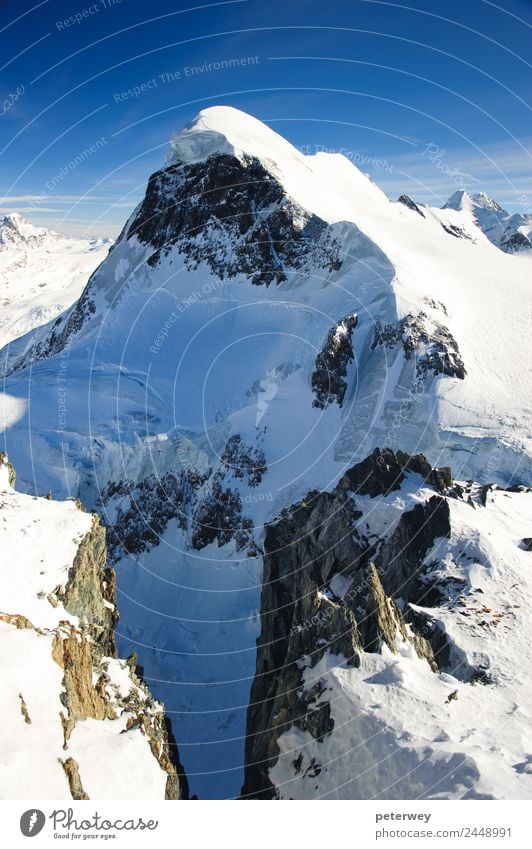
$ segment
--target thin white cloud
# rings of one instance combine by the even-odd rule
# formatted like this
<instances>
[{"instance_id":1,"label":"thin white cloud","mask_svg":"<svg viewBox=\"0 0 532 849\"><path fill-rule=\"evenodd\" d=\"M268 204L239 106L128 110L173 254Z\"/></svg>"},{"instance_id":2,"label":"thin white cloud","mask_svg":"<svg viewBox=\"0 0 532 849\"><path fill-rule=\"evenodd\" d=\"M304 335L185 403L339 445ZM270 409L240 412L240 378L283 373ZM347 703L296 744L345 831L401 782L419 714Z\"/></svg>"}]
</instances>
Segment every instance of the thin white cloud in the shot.
<instances>
[{"instance_id":1,"label":"thin white cloud","mask_svg":"<svg viewBox=\"0 0 532 849\"><path fill-rule=\"evenodd\" d=\"M44 213L57 213L58 212L57 208L47 207L40 207L37 209L32 206L27 207L23 206L17 206L16 210L12 207L0 208L0 215L8 215L14 212L21 213L31 213L35 214Z\"/></svg>"},{"instance_id":2,"label":"thin white cloud","mask_svg":"<svg viewBox=\"0 0 532 849\"><path fill-rule=\"evenodd\" d=\"M26 195L0 195L0 204L13 204L33 202L37 204L44 203L96 203L113 205L116 199L109 197L101 197L85 195L58 195L46 194L38 195L28 194Z\"/></svg>"}]
</instances>

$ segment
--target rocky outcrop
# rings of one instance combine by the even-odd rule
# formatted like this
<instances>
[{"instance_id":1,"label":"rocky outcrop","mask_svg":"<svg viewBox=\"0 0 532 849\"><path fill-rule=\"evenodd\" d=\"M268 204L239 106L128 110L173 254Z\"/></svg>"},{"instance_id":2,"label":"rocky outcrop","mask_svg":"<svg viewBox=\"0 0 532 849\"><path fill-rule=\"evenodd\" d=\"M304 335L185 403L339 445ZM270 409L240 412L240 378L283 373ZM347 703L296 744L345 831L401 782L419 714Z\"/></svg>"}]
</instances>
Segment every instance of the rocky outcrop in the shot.
<instances>
[{"instance_id":1,"label":"rocky outcrop","mask_svg":"<svg viewBox=\"0 0 532 849\"><path fill-rule=\"evenodd\" d=\"M73 308L63 313L49 325L49 331L43 336L38 333L32 336L30 345L23 352L20 356L8 361L9 365L6 373L10 374L19 371L36 362L59 353L65 350L73 336L78 333L88 320L96 313L96 309L91 286L91 278L77 302Z\"/></svg>"},{"instance_id":2,"label":"rocky outcrop","mask_svg":"<svg viewBox=\"0 0 532 849\"><path fill-rule=\"evenodd\" d=\"M324 409L335 401L341 407L348 387L347 374L348 366L354 359L354 353L351 340L353 332L358 322L358 316L354 313L344 317L337 325L330 329L322 348L316 359L311 381L315 398L313 402L313 406Z\"/></svg>"},{"instance_id":3,"label":"rocky outcrop","mask_svg":"<svg viewBox=\"0 0 532 849\"><path fill-rule=\"evenodd\" d=\"M282 186L257 158L246 156L241 158L225 154L215 154L203 163L178 163L152 175L149 181L145 198L135 217L128 225L126 235L128 239L136 236L141 243L150 246L154 251L148 261L151 266L158 264L161 255L169 252L174 245L184 257L186 267L192 270L204 261L221 280L245 273L256 286L285 282L293 271L304 273L315 267L330 271L340 267L339 245L331 235L325 222L305 211L287 196Z\"/></svg>"},{"instance_id":4,"label":"rocky outcrop","mask_svg":"<svg viewBox=\"0 0 532 849\"><path fill-rule=\"evenodd\" d=\"M170 521L174 519L182 532L189 538L192 548L199 550L215 541L220 547L234 540L238 551L247 550L250 555L256 554L258 550L253 538L253 522L244 515L243 500L237 485L240 481L248 488L258 487L267 469L265 454L259 446L246 445L239 434L235 434L228 439L216 468L209 466L202 469L189 467L157 477L153 474L137 482L125 481L112 482L103 489L101 500L108 536L108 548L112 562L116 562L125 554L137 554L158 544Z\"/></svg>"},{"instance_id":5,"label":"rocky outcrop","mask_svg":"<svg viewBox=\"0 0 532 849\"><path fill-rule=\"evenodd\" d=\"M384 643L392 653L396 653L398 640L411 643L414 647L418 656L427 660L432 670L437 672L438 666L431 644L425 637L407 627L404 617L395 601L386 594L381 577L374 563L370 563L368 579L369 587L366 611L364 616L365 632L365 650L371 652L380 651Z\"/></svg>"},{"instance_id":6,"label":"rocky outcrop","mask_svg":"<svg viewBox=\"0 0 532 849\"><path fill-rule=\"evenodd\" d=\"M254 448L245 444L239 435L233 435L228 440L221 457L219 466L198 496L192 510L191 542L193 547L199 550L216 541L220 547L234 539L237 551L247 550L250 557L259 551L253 539L253 521L243 516L242 496L232 482L243 481L247 487L254 488L258 486L267 470L265 455L259 447Z\"/></svg>"},{"instance_id":7,"label":"rocky outcrop","mask_svg":"<svg viewBox=\"0 0 532 849\"><path fill-rule=\"evenodd\" d=\"M137 554L156 545L171 519L175 519L180 527L185 528L185 504L190 492L198 488L205 481L205 475L194 471L187 474L169 472L159 477L151 475L137 482L127 480L113 481L102 490L101 501L101 510L106 527L108 552L111 562L116 562L124 553Z\"/></svg>"},{"instance_id":8,"label":"rocky outcrop","mask_svg":"<svg viewBox=\"0 0 532 849\"><path fill-rule=\"evenodd\" d=\"M430 319L426 313L422 311L415 315L409 314L395 323L383 326L380 322L376 323L372 345L372 349L381 346L392 348L401 344L405 359L409 360L414 356L416 363L416 376L419 381L430 372L435 376L442 375L464 379L466 370L456 341L448 329L440 323Z\"/></svg>"},{"instance_id":9,"label":"rocky outcrop","mask_svg":"<svg viewBox=\"0 0 532 849\"><path fill-rule=\"evenodd\" d=\"M115 719L119 715L128 715L126 729L139 726L148 740L153 755L167 774L165 798L171 801L188 797L188 787L183 769L180 763L168 720L142 680L136 673L136 664L128 664L128 673L132 686L126 698L117 697L115 689L114 698L109 698L109 688L113 682L108 673L109 662L106 658L117 658L114 630L117 620L114 570L105 567L105 530L99 525L99 518L94 514L91 530L79 546L62 599L66 610L79 617L89 633L72 628L56 635L53 650L54 659L64 670L64 703L67 713L61 715L65 738L65 750L71 733L77 722L88 718L101 719Z\"/></svg>"},{"instance_id":10,"label":"rocky outcrop","mask_svg":"<svg viewBox=\"0 0 532 849\"><path fill-rule=\"evenodd\" d=\"M117 653L114 637L114 628L118 620L118 615L115 602L115 576L113 570L106 567L106 536L98 515L92 515L92 528L80 544L68 576L68 581L64 589L57 588L56 595L68 612L78 617L89 629L91 638L102 654L113 656Z\"/></svg>"},{"instance_id":11,"label":"rocky outcrop","mask_svg":"<svg viewBox=\"0 0 532 849\"><path fill-rule=\"evenodd\" d=\"M0 466L7 470L7 478L9 486L14 489L16 481L16 474L15 470L13 466L9 461L6 452L0 452Z\"/></svg>"},{"instance_id":12,"label":"rocky outcrop","mask_svg":"<svg viewBox=\"0 0 532 849\"><path fill-rule=\"evenodd\" d=\"M501 243L501 249L509 253L513 253L532 248L532 241L524 234L519 231L517 231L505 237Z\"/></svg>"},{"instance_id":13,"label":"rocky outcrop","mask_svg":"<svg viewBox=\"0 0 532 849\"><path fill-rule=\"evenodd\" d=\"M122 734L136 735L131 748L112 743L113 758L108 769L121 769L121 750L128 765L135 746L145 762L155 758L151 782L165 784L164 799L188 798L188 787L178 756L176 744L162 705L155 700L137 672L135 656L124 662L117 655L114 632L117 619L114 571L106 566L105 533L97 516L88 514L71 502L59 503L17 494L9 487L2 490L3 540L9 554L0 577L10 588L9 601L17 610L1 613L2 639L0 648L21 646L28 671L22 685L18 684L19 711L26 726L47 722L59 705L57 720L65 756L53 758L55 730L45 725L50 744L44 738L38 761L41 770L47 757L64 771L72 799L89 799L83 784L84 746L79 748L77 733L82 728L85 735L88 721L104 722L109 739ZM13 564L10 519L33 539L20 566L20 578L5 573L19 565ZM50 544L50 522L57 521L57 553ZM24 749L17 756L16 769L20 769L29 753ZM50 574L61 583L44 590ZM43 679L36 699L34 682L30 678ZM71 566L64 562L67 551L71 552ZM13 717L4 717L13 723L16 732L17 720ZM72 747L83 755L72 757ZM47 644L49 648L48 659L42 650ZM15 636L17 631L25 635L23 640ZM2 457L2 466L7 466L7 458ZM24 613L31 610L31 619Z\"/></svg>"},{"instance_id":14,"label":"rocky outcrop","mask_svg":"<svg viewBox=\"0 0 532 849\"><path fill-rule=\"evenodd\" d=\"M418 213L421 217L425 218L424 214L418 205L406 194L402 194L398 199L398 201L410 209Z\"/></svg>"},{"instance_id":15,"label":"rocky outcrop","mask_svg":"<svg viewBox=\"0 0 532 849\"><path fill-rule=\"evenodd\" d=\"M292 726L308 731L318 740L333 730L326 694L305 687L303 670L315 666L327 652L345 666L358 666L362 652L380 652L384 643L393 653L401 642L409 643L434 671L439 667L432 646L423 634L419 633L408 603L418 602L427 595L427 587L422 581L424 559L437 538L450 535L449 509L444 494L453 485L449 469L434 470L423 456L377 449L370 457L347 472L331 492L310 492L300 503L280 514L278 521L266 527L260 634L257 646L257 663L248 712L244 798L275 798L275 790L268 775L279 754L278 737ZM372 514L366 500L379 495L385 497L400 489L408 474L419 476L419 486L432 487L423 500L404 511L393 528L379 538L370 530L365 517ZM402 610L393 597L402 597Z\"/></svg>"},{"instance_id":16,"label":"rocky outcrop","mask_svg":"<svg viewBox=\"0 0 532 849\"><path fill-rule=\"evenodd\" d=\"M74 800L89 800L89 797L82 787L78 763L73 758L69 757L65 761L60 760L69 784L71 795Z\"/></svg>"},{"instance_id":17,"label":"rocky outcrop","mask_svg":"<svg viewBox=\"0 0 532 849\"><path fill-rule=\"evenodd\" d=\"M442 223L441 225L444 231L448 234L456 238L460 238L468 240L473 241L472 237L461 227L451 224L446 224Z\"/></svg>"},{"instance_id":18,"label":"rocky outcrop","mask_svg":"<svg viewBox=\"0 0 532 849\"><path fill-rule=\"evenodd\" d=\"M117 715L106 697L104 677L100 676L97 681L93 682L94 669L93 646L87 636L65 622L61 630L54 636L52 654L54 660L64 671L63 684L64 692L62 700L67 713L60 713L64 736L64 748L67 749L71 734L77 722L90 718L100 720L105 718L114 719Z\"/></svg>"}]
</instances>

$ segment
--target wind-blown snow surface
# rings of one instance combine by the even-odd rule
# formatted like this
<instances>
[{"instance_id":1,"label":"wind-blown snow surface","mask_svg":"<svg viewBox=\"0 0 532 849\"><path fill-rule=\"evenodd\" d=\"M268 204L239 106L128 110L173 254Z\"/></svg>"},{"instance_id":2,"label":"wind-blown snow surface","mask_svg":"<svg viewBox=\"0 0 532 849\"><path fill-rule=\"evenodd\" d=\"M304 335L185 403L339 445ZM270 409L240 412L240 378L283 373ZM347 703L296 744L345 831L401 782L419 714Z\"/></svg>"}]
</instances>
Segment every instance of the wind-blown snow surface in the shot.
<instances>
[{"instance_id":1,"label":"wind-blown snow surface","mask_svg":"<svg viewBox=\"0 0 532 849\"><path fill-rule=\"evenodd\" d=\"M150 181L146 202L134 212L106 261L93 275L77 309L9 346L3 408L4 437L22 484L30 491L80 495L93 508L107 482L200 471L203 483L187 495L153 539L118 562L121 651L137 650L152 690L166 701L192 791L208 797L236 795L240 787L246 706L254 668L262 562L259 554L217 536L205 544L194 543L199 503L208 504L217 470L240 504L242 517L255 527L255 544L260 547L262 525L311 489L328 489L348 467L379 445L424 452L434 465L451 465L456 477L529 483L532 479L527 331L532 263L531 253L505 254L488 240L468 210L415 209L389 201L377 186L341 155L304 156L263 124L233 109L214 106L174 138L166 167ZM253 451L262 451L267 469L256 484L221 457L234 434ZM342 389L320 405L314 390L317 359ZM238 177L221 185L230 202L205 185L210 174L223 175L233 168ZM100 505L114 521L119 507L127 513L127 492ZM267 251L268 285L254 272L255 250ZM347 343L339 330L353 314L358 320ZM153 523L153 515L137 508L140 529ZM183 206L188 216L184 231L175 224ZM216 517L217 530L229 520L223 513ZM162 489L160 504L171 503ZM184 190L187 179L197 188Z\"/></svg>"},{"instance_id":2,"label":"wind-blown snow surface","mask_svg":"<svg viewBox=\"0 0 532 849\"><path fill-rule=\"evenodd\" d=\"M92 799L164 799L167 776L152 753L148 739L138 727L127 730L126 722L131 715L123 700L130 695L132 703L146 703L148 710L162 711L161 705L147 706L146 694L132 681L126 661L104 656L94 668L94 683L103 674L108 704L116 718L95 719L89 718L77 722L65 747L61 715L67 713L64 697L64 671L54 657L57 637L74 633L79 641L84 630L78 617L67 612L60 599L80 544L90 531L93 516L79 509L74 502L58 502L16 493L9 484L8 465L0 461L0 548L2 552L2 566L0 570L0 651L2 720L0 726L0 798L33 799L72 799L62 762L72 757L77 763L84 791ZM81 680L83 669L76 671Z\"/></svg>"},{"instance_id":3,"label":"wind-blown snow surface","mask_svg":"<svg viewBox=\"0 0 532 849\"><path fill-rule=\"evenodd\" d=\"M80 295L88 277L105 257L111 244L109 240L93 239L68 239L46 228L34 226L20 214L14 213L3 217L0 222L0 348L31 330L50 321L74 303Z\"/></svg>"}]
</instances>

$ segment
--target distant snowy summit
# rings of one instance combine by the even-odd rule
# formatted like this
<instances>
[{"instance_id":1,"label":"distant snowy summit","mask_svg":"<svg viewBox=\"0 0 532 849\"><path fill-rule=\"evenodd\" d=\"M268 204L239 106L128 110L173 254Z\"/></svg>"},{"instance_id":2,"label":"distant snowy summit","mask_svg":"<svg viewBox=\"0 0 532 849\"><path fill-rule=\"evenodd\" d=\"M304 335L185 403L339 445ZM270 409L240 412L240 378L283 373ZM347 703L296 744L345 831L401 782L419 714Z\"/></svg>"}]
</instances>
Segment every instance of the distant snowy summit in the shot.
<instances>
[{"instance_id":1,"label":"distant snowy summit","mask_svg":"<svg viewBox=\"0 0 532 849\"><path fill-rule=\"evenodd\" d=\"M57 246L58 243L83 242L95 246L105 244L109 245L113 242L109 239L70 239L49 228L34 225L25 217L19 213L10 213L3 216L0 222L0 250L5 251L10 249L31 250L39 248Z\"/></svg>"},{"instance_id":2,"label":"distant snowy summit","mask_svg":"<svg viewBox=\"0 0 532 849\"><path fill-rule=\"evenodd\" d=\"M465 191L461 190L454 193L442 208L468 212L473 218L477 225L492 243L507 253L512 253L532 248L532 215L528 215L519 213L511 214L505 210L495 201L483 192L472 195Z\"/></svg>"},{"instance_id":3,"label":"distant snowy summit","mask_svg":"<svg viewBox=\"0 0 532 849\"><path fill-rule=\"evenodd\" d=\"M0 348L25 333L47 322L66 309L78 298L89 276L105 257L112 243L111 239L74 239L61 235L50 228L34 225L20 213L10 213L0 218L0 302L2 309L0 316Z\"/></svg>"},{"instance_id":4,"label":"distant snowy summit","mask_svg":"<svg viewBox=\"0 0 532 849\"><path fill-rule=\"evenodd\" d=\"M12 213L4 215L0 223L0 250L4 251L12 249L23 250L41 248L47 245L56 243L64 239L61 235L50 229L33 225L25 217L18 213Z\"/></svg>"}]
</instances>

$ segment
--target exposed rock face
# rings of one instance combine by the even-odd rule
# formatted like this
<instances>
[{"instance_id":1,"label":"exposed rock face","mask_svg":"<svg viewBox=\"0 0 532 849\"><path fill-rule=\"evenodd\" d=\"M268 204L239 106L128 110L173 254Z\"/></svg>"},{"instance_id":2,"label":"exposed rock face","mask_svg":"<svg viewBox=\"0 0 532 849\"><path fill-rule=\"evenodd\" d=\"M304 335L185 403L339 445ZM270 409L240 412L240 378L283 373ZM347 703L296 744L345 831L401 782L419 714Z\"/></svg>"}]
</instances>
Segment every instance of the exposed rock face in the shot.
<instances>
[{"instance_id":1,"label":"exposed rock face","mask_svg":"<svg viewBox=\"0 0 532 849\"><path fill-rule=\"evenodd\" d=\"M224 545L234 538L238 552L247 548L251 556L257 551L252 538L252 521L243 517L243 508L241 495L231 484L231 479L244 481L251 488L258 486L267 470L265 455L261 449L245 445L239 435L233 435L229 439L222 454L219 467L212 477L207 487L200 493L192 513L192 546L199 550L211 542L217 541L219 546Z\"/></svg>"},{"instance_id":2,"label":"exposed rock face","mask_svg":"<svg viewBox=\"0 0 532 849\"><path fill-rule=\"evenodd\" d=\"M60 761L67 777L71 794L74 800L88 800L89 798L82 786L79 771L78 763L72 758L68 758L64 761Z\"/></svg>"},{"instance_id":3,"label":"exposed rock face","mask_svg":"<svg viewBox=\"0 0 532 849\"><path fill-rule=\"evenodd\" d=\"M258 552L252 535L253 522L243 515L242 498L235 483L242 481L248 488L258 486L267 470L265 455L259 446L246 445L238 434L229 438L221 455L217 469L210 466L201 469L189 467L157 477L153 474L136 483L129 481L111 482L102 492L101 502L105 508L105 517L109 538L108 546L112 561L119 559L124 553L137 554L157 544L171 519L175 519L179 528L188 535L192 549L200 550L213 541L222 546L234 539L238 551L247 550L252 554Z\"/></svg>"},{"instance_id":4,"label":"exposed rock face","mask_svg":"<svg viewBox=\"0 0 532 849\"><path fill-rule=\"evenodd\" d=\"M424 214L418 205L406 194L402 194L398 199L398 203L399 202L406 206L410 209L418 213L421 217L425 218Z\"/></svg>"},{"instance_id":5,"label":"exposed rock face","mask_svg":"<svg viewBox=\"0 0 532 849\"><path fill-rule=\"evenodd\" d=\"M14 489L16 481L16 474L15 470L13 466L9 461L6 452L0 452L0 466L7 468L8 485Z\"/></svg>"},{"instance_id":6,"label":"exposed rock face","mask_svg":"<svg viewBox=\"0 0 532 849\"><path fill-rule=\"evenodd\" d=\"M468 240L473 241L470 235L462 228L456 225L450 224L443 224L442 222L442 227L445 232L452 236L456 238L460 238Z\"/></svg>"},{"instance_id":7,"label":"exposed rock face","mask_svg":"<svg viewBox=\"0 0 532 849\"><path fill-rule=\"evenodd\" d=\"M221 282L244 273L254 285L282 284L295 274L306 275L321 270L324 274L341 268L340 244L327 223L317 216L309 213L288 196L282 184L255 158L248 156L239 157L218 153L201 163L177 163L150 176L144 200L124 229L112 250L125 241L135 240L152 250L146 261L152 268L175 247L183 258L187 270L194 270L203 262ZM10 373L20 370L29 364L61 352L97 312L93 275L75 306L56 320L45 337L36 337L32 348L9 366Z\"/></svg>"},{"instance_id":8,"label":"exposed rock face","mask_svg":"<svg viewBox=\"0 0 532 849\"><path fill-rule=\"evenodd\" d=\"M349 363L354 360L354 353L351 341L352 334L358 322L357 314L346 315L335 327L330 329L321 351L316 358L315 369L312 376L312 388L315 395L313 406L324 409L335 401L341 407L348 387L347 372Z\"/></svg>"},{"instance_id":9,"label":"exposed rock face","mask_svg":"<svg viewBox=\"0 0 532 849\"><path fill-rule=\"evenodd\" d=\"M243 796L273 799L275 792L268 773L278 756L277 738L292 725L309 732L317 739L330 732L333 725L325 695L303 687L303 669L315 666L326 652L342 657L345 666L358 666L361 652L379 652L385 643L393 653L399 641L410 643L420 657L426 659L432 670L439 668L430 643L417 630L407 605L425 596L427 589L421 580L423 560L438 537L450 535L449 508L445 497L437 493L446 492L452 484L449 469L434 470L423 456L377 449L370 457L347 472L331 493L310 492L302 502L283 512L276 523L266 527L263 584L261 607L262 632L258 641L256 676L251 690L246 748L246 770ZM376 538L366 527L367 499L398 491L409 473L438 491L402 514L387 538ZM403 599L403 612L392 598L397 594Z\"/></svg>"},{"instance_id":10,"label":"exposed rock face","mask_svg":"<svg viewBox=\"0 0 532 849\"><path fill-rule=\"evenodd\" d=\"M412 472L419 475L428 483L440 492L444 493L452 484L451 470L447 467L439 469L434 469L423 455L410 455L404 452L386 449L376 449L370 456L347 471L343 480L347 481L349 487L360 495L368 495L372 497L379 495L387 495L391 492L400 489L402 483L407 472Z\"/></svg>"},{"instance_id":11,"label":"exposed rock face","mask_svg":"<svg viewBox=\"0 0 532 849\"><path fill-rule=\"evenodd\" d=\"M104 655L115 656L116 650L113 630L118 620L118 615L115 604L115 576L113 570L106 567L106 540L105 529L100 525L98 516L93 515L91 531L82 540L69 573L69 579L63 591L58 587L57 596L63 603L66 610L88 624L92 638Z\"/></svg>"},{"instance_id":12,"label":"exposed rock face","mask_svg":"<svg viewBox=\"0 0 532 849\"><path fill-rule=\"evenodd\" d=\"M513 253L532 248L532 241L524 234L519 231L516 232L504 238L501 244L501 249L509 253Z\"/></svg>"},{"instance_id":13,"label":"exposed rock face","mask_svg":"<svg viewBox=\"0 0 532 849\"><path fill-rule=\"evenodd\" d=\"M405 359L416 358L416 374L419 381L428 373L464 379L466 370L456 341L448 329L441 324L430 319L425 312L421 311L417 315L409 314L395 324L382 326L380 322L376 322L372 348L382 345L389 349L402 344Z\"/></svg>"},{"instance_id":14,"label":"exposed rock face","mask_svg":"<svg viewBox=\"0 0 532 849\"><path fill-rule=\"evenodd\" d=\"M282 186L264 167L258 159L218 154L199 164L177 164L155 173L150 179L144 201L127 230L127 239L136 235L140 242L155 248L148 264L156 265L162 252L166 253L175 245L184 256L187 268L192 269L204 261L220 279L245 274L257 285L285 282L291 271L303 272L315 267L331 270L340 267L338 243L330 236L326 223L314 215L310 215L288 198Z\"/></svg>"},{"instance_id":15,"label":"exposed rock face","mask_svg":"<svg viewBox=\"0 0 532 849\"><path fill-rule=\"evenodd\" d=\"M148 740L153 755L167 774L165 798L171 801L188 797L188 787L184 772L179 762L175 741L171 740L171 728L164 714L144 683L138 676L134 665L128 665L132 687L126 699L110 699L107 687L112 683L108 673L109 663L107 657L117 658L114 630L118 617L116 610L115 577L113 570L105 567L105 530L100 526L98 517L94 514L91 530L79 546L62 600L67 611L79 617L85 622L90 636L71 627L58 632L54 639L53 658L64 670L64 704L68 714L61 714L65 739L64 748L67 749L71 733L77 722L88 718L99 719L114 719L124 713L128 715L126 729L139 726ZM68 761L63 763L71 787L83 794L77 768L66 767ZM73 798L89 798L85 795L77 796L73 794ZM98 677L94 684L95 673Z\"/></svg>"},{"instance_id":16,"label":"exposed rock face","mask_svg":"<svg viewBox=\"0 0 532 849\"><path fill-rule=\"evenodd\" d=\"M89 799L87 788L83 781L85 744L80 748L78 733L86 734L89 721L108 722L105 728L110 743L113 735L132 734L131 743L148 762L154 757L153 780L165 786L164 799L187 798L188 789L170 727L161 704L154 700L146 685L136 673L136 660L122 661L117 655L114 632L117 620L114 571L106 567L105 534L97 516L79 512L80 508L71 502L62 503L20 495L3 485L1 489L2 530L6 561L0 577L14 611L1 613L0 652L17 652L19 643L28 671L19 686L19 711L26 726L35 727L42 740L38 761L40 770L47 757L62 767L73 799ZM18 533L34 537L22 556L21 565L13 563L10 520L20 526ZM114 742L112 759L102 770L121 769L121 747ZM59 521L56 541L58 552L46 550L49 545L50 524L55 518ZM61 730L63 757L53 755L57 728ZM131 747L125 743L123 769L130 769ZM32 679L44 675L45 682L36 695ZM12 769L16 772L29 752L24 748ZM34 593L36 588L58 579L60 583ZM62 674L58 691L54 690L58 666ZM20 577L4 573L18 567L23 573ZM34 657L47 668L36 670ZM5 479L7 460L4 455L1 460ZM16 718L5 716L5 720L17 726ZM23 642L14 635L17 631L26 635ZM56 724L50 722L59 705ZM69 550L72 565L64 564ZM35 778L46 783L47 774ZM31 619L23 613L31 610ZM81 755L72 756L72 748ZM43 652L48 644L49 655Z\"/></svg>"},{"instance_id":17,"label":"exposed rock face","mask_svg":"<svg viewBox=\"0 0 532 849\"><path fill-rule=\"evenodd\" d=\"M186 475L169 472L159 478L152 475L136 483L126 480L112 482L104 488L101 498L102 505L107 508L105 519L107 527L109 557L113 563L124 551L131 554L137 554L158 543L159 538L172 518L176 519L180 527L185 527L185 515L184 510L188 492L193 490L203 482L204 476L197 474Z\"/></svg>"},{"instance_id":18,"label":"exposed rock face","mask_svg":"<svg viewBox=\"0 0 532 849\"><path fill-rule=\"evenodd\" d=\"M8 372L13 373L25 368L30 364L54 355L66 349L72 337L82 329L88 319L95 314L96 309L91 290L91 277L74 308L60 315L51 326L49 333L42 338L37 334L34 338L29 349L25 350L23 354L13 362L9 363Z\"/></svg>"}]
</instances>

